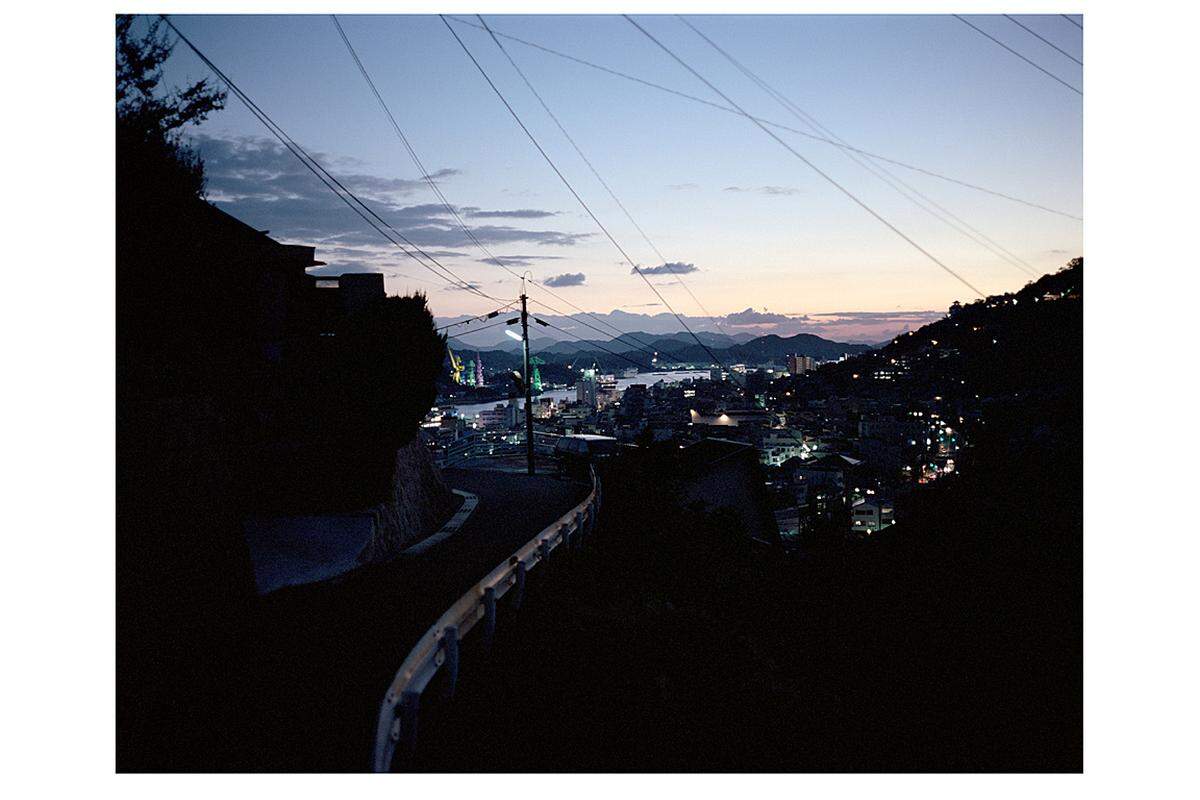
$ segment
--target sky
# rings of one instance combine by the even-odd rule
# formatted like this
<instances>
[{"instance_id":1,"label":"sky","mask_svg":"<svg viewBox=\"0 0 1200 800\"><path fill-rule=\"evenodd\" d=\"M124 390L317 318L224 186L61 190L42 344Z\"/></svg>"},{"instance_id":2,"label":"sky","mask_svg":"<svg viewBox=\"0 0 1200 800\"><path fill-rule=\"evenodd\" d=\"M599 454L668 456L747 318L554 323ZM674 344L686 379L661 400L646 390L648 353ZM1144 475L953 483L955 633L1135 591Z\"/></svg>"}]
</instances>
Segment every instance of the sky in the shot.
<instances>
[{"instance_id":1,"label":"sky","mask_svg":"<svg viewBox=\"0 0 1200 800\"><path fill-rule=\"evenodd\" d=\"M1012 290L1082 253L1083 222L887 163L890 172L956 218L954 230L826 142L775 129L809 166L747 118L501 39L549 107L664 258L660 259L555 126L485 31L452 21L461 38L583 200L670 305L698 328L753 333L813 333L844 341L878 342L938 316L953 302L976 296L933 259L985 294ZM1082 97L950 16L690 16L689 21L795 105L854 147L1082 218ZM339 20L399 125L449 202L489 251L577 306L613 320L624 330L680 330L680 325L544 161L438 16L343 16ZM423 180L327 16L177 16L174 23L290 135L398 229L481 292L508 301L520 293L520 283L471 243ZM486 312L498 303L446 283L382 239L301 166L231 94L225 108L188 132L207 164L209 200L281 241L316 245L323 272L383 271L389 293L425 291L438 318ZM725 106L724 100L620 16L493 16L487 22L495 29ZM758 86L676 17L645 15L635 20L750 114L806 131L806 123ZM973 16L970 21L1076 87L1082 87L1081 67L1002 16ZM1058 15L1021 15L1019 20L1082 61L1082 31ZM167 64L166 84L184 84L210 73L182 43ZM565 302L532 285L529 296L569 313ZM865 209L812 169L821 169L871 210Z\"/></svg>"}]
</instances>

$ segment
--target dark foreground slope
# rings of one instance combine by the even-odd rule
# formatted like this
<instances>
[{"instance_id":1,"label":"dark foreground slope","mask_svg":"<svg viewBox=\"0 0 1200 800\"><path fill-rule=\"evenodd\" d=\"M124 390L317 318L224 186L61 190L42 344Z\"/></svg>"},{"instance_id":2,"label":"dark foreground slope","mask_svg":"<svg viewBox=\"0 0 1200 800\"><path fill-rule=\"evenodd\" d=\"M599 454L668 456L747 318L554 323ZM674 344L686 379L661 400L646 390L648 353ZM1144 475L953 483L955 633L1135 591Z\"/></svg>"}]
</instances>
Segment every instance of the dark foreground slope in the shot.
<instances>
[{"instance_id":1,"label":"dark foreground slope","mask_svg":"<svg viewBox=\"0 0 1200 800\"><path fill-rule=\"evenodd\" d=\"M1079 771L1082 767L1082 644L1079 491L1051 492L1046 488L1069 489L1060 476L1080 472L1073 454L1032 447L1026 471L987 468L930 498L913 521L878 541L841 545L799 562L752 549L726 521L674 509L649 518L646 485L611 486L603 535L591 555L547 577L530 604L514 617L488 666L469 664L456 701L424 719L417 769L491 770Z\"/></svg>"},{"instance_id":2,"label":"dark foreground slope","mask_svg":"<svg viewBox=\"0 0 1200 800\"><path fill-rule=\"evenodd\" d=\"M1041 364L1052 347L1057 369L1037 372L1035 385L1021 386L1020 372L992 378L1005 390L989 398L982 428L958 473L916 493L899 525L867 541L834 543L797 557L754 547L729 519L678 507L667 452L649 452L607 480L602 530L590 555L545 576L532 601L509 624L489 666L466 667L457 700L426 717L414 769L494 770L1073 771L1082 770L1082 302L1072 311L1054 302L1052 317L1011 328L1007 359Z\"/></svg>"}]
</instances>

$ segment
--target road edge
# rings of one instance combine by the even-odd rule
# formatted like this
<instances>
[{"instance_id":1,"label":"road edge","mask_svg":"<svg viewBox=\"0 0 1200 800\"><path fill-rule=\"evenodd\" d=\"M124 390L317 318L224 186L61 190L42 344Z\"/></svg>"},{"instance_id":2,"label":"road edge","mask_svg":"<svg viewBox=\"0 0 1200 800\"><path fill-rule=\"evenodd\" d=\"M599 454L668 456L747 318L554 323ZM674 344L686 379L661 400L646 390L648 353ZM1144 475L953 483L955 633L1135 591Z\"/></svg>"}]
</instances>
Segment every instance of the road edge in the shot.
<instances>
[{"instance_id":1,"label":"road edge","mask_svg":"<svg viewBox=\"0 0 1200 800\"><path fill-rule=\"evenodd\" d=\"M478 496L470 492L458 489L452 489L453 493L463 497L463 503L457 512L435 533L402 551L399 555L406 557L419 556L423 554L429 549L445 540L459 531L475 509L478 504Z\"/></svg>"}]
</instances>

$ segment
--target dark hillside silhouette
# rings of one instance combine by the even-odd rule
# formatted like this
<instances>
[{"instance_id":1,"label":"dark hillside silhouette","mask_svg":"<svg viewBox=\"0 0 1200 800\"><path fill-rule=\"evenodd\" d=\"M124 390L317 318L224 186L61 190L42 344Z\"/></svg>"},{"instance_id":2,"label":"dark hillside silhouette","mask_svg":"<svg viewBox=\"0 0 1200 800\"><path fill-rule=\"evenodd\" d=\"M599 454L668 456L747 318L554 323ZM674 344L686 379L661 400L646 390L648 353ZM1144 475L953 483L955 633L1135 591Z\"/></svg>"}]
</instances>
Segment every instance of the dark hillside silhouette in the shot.
<instances>
[{"instance_id":1,"label":"dark hillside silhouette","mask_svg":"<svg viewBox=\"0 0 1200 800\"><path fill-rule=\"evenodd\" d=\"M824 395L833 383L873 392L851 377L896 354L921 354L947 340L960 352L915 371L919 391L950 393L962 368L973 377L987 409L955 474L912 492L897 525L869 539L825 538L793 554L755 547L733 518L684 506L666 463L675 456L671 445L642 449L606 485L602 534L590 556L542 579L540 600L516 617L490 665L466 676L454 704L428 713L414 769L538 770L551 763L583 771L1081 771L1082 762L1082 263L1077 263L1018 294L1018 305L992 298L902 338L878 356L870 354L823 370L811 391ZM1004 345L972 341L971 325L987 326ZM505 709L521 708L522 724L515 727Z\"/></svg>"},{"instance_id":2,"label":"dark hillside silhouette","mask_svg":"<svg viewBox=\"0 0 1200 800\"><path fill-rule=\"evenodd\" d=\"M153 24L143 38L134 36L132 17L117 18L116 284L117 426L117 754L119 770L167 769L188 739L169 735L196 723L196 708L222 694L221 676L236 668L246 643L240 639L259 602L241 523L248 513L263 509L287 513L363 508L389 500L397 450L411 441L433 397L446 348L422 297L384 298L382 276L343 276L331 290L306 271L321 264L310 246L282 244L204 201L203 165L182 137L183 129L221 106L224 96L203 81L171 92L158 85L170 45Z\"/></svg>"}]
</instances>

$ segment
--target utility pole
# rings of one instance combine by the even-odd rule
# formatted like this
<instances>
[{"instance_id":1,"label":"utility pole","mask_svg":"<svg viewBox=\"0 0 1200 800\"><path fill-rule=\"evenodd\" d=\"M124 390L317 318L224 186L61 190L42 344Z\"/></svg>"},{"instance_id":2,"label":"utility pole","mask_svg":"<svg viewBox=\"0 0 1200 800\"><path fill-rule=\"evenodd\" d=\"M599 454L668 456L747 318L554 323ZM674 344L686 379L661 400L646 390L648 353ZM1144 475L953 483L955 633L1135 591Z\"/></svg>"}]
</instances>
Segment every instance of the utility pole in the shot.
<instances>
[{"instance_id":1,"label":"utility pole","mask_svg":"<svg viewBox=\"0 0 1200 800\"><path fill-rule=\"evenodd\" d=\"M525 424L527 441L526 445L527 459L527 471L530 476L535 475L534 454L534 442L530 354L527 302L527 298L524 292L524 280L522 280L521 309L521 319L523 346L525 409Z\"/></svg>"}]
</instances>

